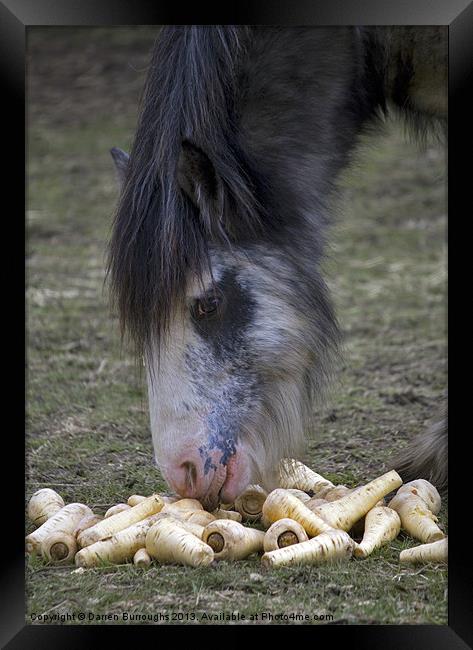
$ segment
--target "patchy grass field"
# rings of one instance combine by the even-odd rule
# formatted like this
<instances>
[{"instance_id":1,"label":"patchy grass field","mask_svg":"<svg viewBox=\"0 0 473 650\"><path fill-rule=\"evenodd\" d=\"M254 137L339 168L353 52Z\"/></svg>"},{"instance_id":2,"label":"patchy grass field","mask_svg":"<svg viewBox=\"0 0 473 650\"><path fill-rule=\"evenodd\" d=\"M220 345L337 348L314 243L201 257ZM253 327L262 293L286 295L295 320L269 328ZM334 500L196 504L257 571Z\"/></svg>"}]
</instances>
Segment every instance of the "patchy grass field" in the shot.
<instances>
[{"instance_id":1,"label":"patchy grass field","mask_svg":"<svg viewBox=\"0 0 473 650\"><path fill-rule=\"evenodd\" d=\"M155 32L149 28L30 28L28 34L28 132L27 277L28 351L27 496L40 487L55 487L67 501L82 501L101 511L135 493L148 493L166 488L154 464L148 422L146 386L132 358L120 348L116 315L110 314L103 286L105 249L117 192L109 150L114 144L127 149L132 138L148 54ZM310 465L333 480L353 485L375 477L390 467L390 459L434 416L446 387L446 160L444 147L432 142L421 148L407 141L399 124L387 124L383 135L364 141L352 170L342 180L339 213L326 266L345 336L344 363L327 407L314 415L314 428L306 459ZM54 568L33 560L27 563L27 622L44 622L38 615L55 616L67 623L135 622L206 623L205 614L259 615L258 622L392 624L447 623L447 571L436 566L401 570L397 557L412 541L402 537L366 560L319 568L289 568L263 573L257 559L203 569L157 566L145 571L129 566L102 568L71 575L71 568ZM446 526L446 499L439 519ZM286 619L269 620L279 613Z\"/></svg>"}]
</instances>

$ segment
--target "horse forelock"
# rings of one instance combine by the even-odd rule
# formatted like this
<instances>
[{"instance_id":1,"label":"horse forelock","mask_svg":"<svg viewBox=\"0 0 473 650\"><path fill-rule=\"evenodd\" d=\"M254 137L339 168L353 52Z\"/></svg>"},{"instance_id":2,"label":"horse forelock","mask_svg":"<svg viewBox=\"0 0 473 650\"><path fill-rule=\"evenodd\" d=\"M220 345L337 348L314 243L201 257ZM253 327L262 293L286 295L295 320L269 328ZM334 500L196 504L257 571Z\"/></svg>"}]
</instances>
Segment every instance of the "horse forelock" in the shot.
<instances>
[{"instance_id":1,"label":"horse forelock","mask_svg":"<svg viewBox=\"0 0 473 650\"><path fill-rule=\"evenodd\" d=\"M209 246L216 243L225 245L258 231L264 211L257 198L250 161L238 145L234 100L237 90L237 62L244 48L244 28L164 27L155 46L143 94L139 119L125 180L115 216L109 248L108 269L112 302L118 313L123 334L133 340L138 354L149 354L151 342L166 334L175 308L183 297L189 272L200 279L210 269ZM187 139L205 148L217 172L224 191L224 214L203 216L181 190L178 184L176 171L182 143Z\"/></svg>"}]
</instances>

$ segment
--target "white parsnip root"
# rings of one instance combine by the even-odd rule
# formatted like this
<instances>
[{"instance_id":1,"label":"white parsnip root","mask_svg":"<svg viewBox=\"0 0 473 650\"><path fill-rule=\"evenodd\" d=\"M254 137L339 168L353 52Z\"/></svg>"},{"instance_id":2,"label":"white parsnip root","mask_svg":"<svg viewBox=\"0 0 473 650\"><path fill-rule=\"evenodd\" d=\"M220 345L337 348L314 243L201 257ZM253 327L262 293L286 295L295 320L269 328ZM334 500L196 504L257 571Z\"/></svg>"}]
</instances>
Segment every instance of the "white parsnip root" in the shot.
<instances>
[{"instance_id":1,"label":"white parsnip root","mask_svg":"<svg viewBox=\"0 0 473 650\"><path fill-rule=\"evenodd\" d=\"M324 504L315 509L313 513L320 517L334 528L346 531L350 530L356 522L375 506L378 501L387 494L399 487L402 483L402 479L394 469L363 486L356 488L344 496L331 503Z\"/></svg>"},{"instance_id":2,"label":"white parsnip root","mask_svg":"<svg viewBox=\"0 0 473 650\"><path fill-rule=\"evenodd\" d=\"M141 548L136 551L133 557L133 564L139 567L147 567L151 565L152 559L148 552L147 552L145 548Z\"/></svg>"},{"instance_id":3,"label":"white parsnip root","mask_svg":"<svg viewBox=\"0 0 473 650\"><path fill-rule=\"evenodd\" d=\"M312 511L301 501L296 497L284 489L279 488L272 491L268 496L263 506L263 519L271 524L283 518L289 518L294 520L302 525L309 537L313 537L321 533L334 528L323 519Z\"/></svg>"},{"instance_id":4,"label":"white parsnip root","mask_svg":"<svg viewBox=\"0 0 473 650\"><path fill-rule=\"evenodd\" d=\"M61 496L56 492L49 488L44 488L35 492L32 496L28 504L28 516L30 520L34 525L39 527L57 512L64 507L65 503Z\"/></svg>"},{"instance_id":5,"label":"white parsnip root","mask_svg":"<svg viewBox=\"0 0 473 650\"><path fill-rule=\"evenodd\" d=\"M90 514L92 515L87 515L81 519L76 527L73 532L73 534L77 539L82 531L93 526L104 519L104 517L100 515L94 514Z\"/></svg>"},{"instance_id":6,"label":"white parsnip root","mask_svg":"<svg viewBox=\"0 0 473 650\"><path fill-rule=\"evenodd\" d=\"M132 507L145 500L148 497L141 495L132 495L127 499L127 504Z\"/></svg>"},{"instance_id":7,"label":"white parsnip root","mask_svg":"<svg viewBox=\"0 0 473 650\"><path fill-rule=\"evenodd\" d=\"M430 511L435 515L437 515L441 507L441 497L436 488L428 481L424 479L417 479L401 486L396 494L402 494L408 492L421 498L429 508Z\"/></svg>"},{"instance_id":8,"label":"white parsnip root","mask_svg":"<svg viewBox=\"0 0 473 650\"><path fill-rule=\"evenodd\" d=\"M405 550L400 553L400 563L411 563L413 564L433 562L431 563L448 563L448 538L446 537L431 543L424 544L411 548Z\"/></svg>"},{"instance_id":9,"label":"white parsnip root","mask_svg":"<svg viewBox=\"0 0 473 650\"><path fill-rule=\"evenodd\" d=\"M97 567L103 563L118 564L133 562L134 566L146 568L154 561L165 564L179 564L195 567L211 565L215 560L240 560L259 553L264 567L315 565L356 557L365 558L375 550L396 538L401 529L424 544L400 553L400 563L447 562L447 538L437 524L437 515L441 507L440 495L432 484L422 478L403 485L400 475L393 470L357 488L334 484L299 461L285 458L267 478L268 486L279 476L280 486L270 492L258 485L251 485L231 504L223 504L209 513L197 499L168 495L131 495L126 502L111 506L103 516L95 514L88 506L80 503L65 505L62 497L53 490L43 489L34 493L28 504L28 517L38 528L26 537L26 552L40 555L49 563L60 565L75 563L81 572L87 567ZM398 489L393 499L386 505L385 497ZM258 522L256 527L244 526L242 522Z\"/></svg>"},{"instance_id":10,"label":"white parsnip root","mask_svg":"<svg viewBox=\"0 0 473 650\"><path fill-rule=\"evenodd\" d=\"M115 505L110 508L105 512L104 517L105 519L116 514L130 509L132 507L129 505L124 503L120 503Z\"/></svg>"},{"instance_id":11,"label":"white parsnip root","mask_svg":"<svg viewBox=\"0 0 473 650\"><path fill-rule=\"evenodd\" d=\"M249 485L246 489L235 501L234 505L235 509L241 514L243 521L256 521L261 518L262 508L267 496L266 490L258 485Z\"/></svg>"},{"instance_id":12,"label":"white parsnip root","mask_svg":"<svg viewBox=\"0 0 473 650\"><path fill-rule=\"evenodd\" d=\"M390 508L383 506L374 506L366 515L364 532L362 541L354 546L354 556L360 558L365 558L369 555L376 549L388 543L396 538L400 532L401 522L398 513Z\"/></svg>"},{"instance_id":13,"label":"white parsnip root","mask_svg":"<svg viewBox=\"0 0 473 650\"><path fill-rule=\"evenodd\" d=\"M356 488L348 488L345 484L332 487L328 487L320 491L317 496L310 499L306 504L313 512L316 512L319 506L336 501L350 493L354 492ZM363 517L356 521L350 531L352 536L356 538L362 538L364 530L365 518ZM382 498L374 505L385 506L384 498Z\"/></svg>"},{"instance_id":14,"label":"white parsnip root","mask_svg":"<svg viewBox=\"0 0 473 650\"><path fill-rule=\"evenodd\" d=\"M187 522L181 522L170 517L163 517L152 526L148 531L146 537L146 549L150 556L159 562L167 564L174 563L192 566L207 566L213 562L214 558L214 553L211 547L182 526Z\"/></svg>"},{"instance_id":15,"label":"white parsnip root","mask_svg":"<svg viewBox=\"0 0 473 650\"><path fill-rule=\"evenodd\" d=\"M268 529L265 534L263 548L265 552L271 551L288 546L306 541L309 539L302 525L293 519L283 518L273 523Z\"/></svg>"},{"instance_id":16,"label":"white parsnip root","mask_svg":"<svg viewBox=\"0 0 473 650\"><path fill-rule=\"evenodd\" d=\"M134 506L148 498L148 497L141 495L132 495L127 499L127 504L133 507ZM160 495L161 499L163 500L164 504L168 504L173 503L179 500L179 497L164 495Z\"/></svg>"},{"instance_id":17,"label":"white parsnip root","mask_svg":"<svg viewBox=\"0 0 473 650\"><path fill-rule=\"evenodd\" d=\"M117 532L108 538L98 541L83 548L75 555L75 564L79 567L91 567L98 566L104 563L120 564L131 560L138 549L144 548L147 530L156 522L157 515L153 515Z\"/></svg>"},{"instance_id":18,"label":"white parsnip root","mask_svg":"<svg viewBox=\"0 0 473 650\"><path fill-rule=\"evenodd\" d=\"M273 567L305 564L310 565L322 564L327 562L347 559L351 557L354 543L350 536L346 532L339 530L329 530L307 541L289 546L265 553L262 558L263 565L267 567Z\"/></svg>"},{"instance_id":19,"label":"white parsnip root","mask_svg":"<svg viewBox=\"0 0 473 650\"><path fill-rule=\"evenodd\" d=\"M325 499L317 497L312 497L312 498L305 502L304 503L310 510L314 512L318 507L329 502L325 500Z\"/></svg>"},{"instance_id":20,"label":"white parsnip root","mask_svg":"<svg viewBox=\"0 0 473 650\"><path fill-rule=\"evenodd\" d=\"M76 538L73 534L61 531L57 531L48 535L43 541L41 547L42 558L52 563L60 565L65 564L72 564L78 549L78 546Z\"/></svg>"},{"instance_id":21,"label":"white parsnip root","mask_svg":"<svg viewBox=\"0 0 473 650\"><path fill-rule=\"evenodd\" d=\"M328 502L332 502L337 500L353 491L354 490L344 485L339 485L337 486L329 487L322 490L317 494L318 499L323 499Z\"/></svg>"},{"instance_id":22,"label":"white parsnip root","mask_svg":"<svg viewBox=\"0 0 473 650\"><path fill-rule=\"evenodd\" d=\"M311 499L310 495L303 491L298 489L292 488L286 488L289 493L298 498L303 502L306 503L311 500Z\"/></svg>"},{"instance_id":23,"label":"white parsnip root","mask_svg":"<svg viewBox=\"0 0 473 650\"><path fill-rule=\"evenodd\" d=\"M198 500L189 498L183 498L171 503L165 503L162 509L163 512L174 513L186 513L202 511L204 510L202 504Z\"/></svg>"},{"instance_id":24,"label":"white parsnip root","mask_svg":"<svg viewBox=\"0 0 473 650\"><path fill-rule=\"evenodd\" d=\"M399 515L402 528L411 536L424 543L429 543L442 539L446 536L437 524L438 519L430 509L430 503L435 508L438 506L436 500L433 502L426 497L422 498L419 492L406 489L398 492L389 503L388 506L396 511ZM408 484L402 487L408 487Z\"/></svg>"},{"instance_id":25,"label":"white parsnip root","mask_svg":"<svg viewBox=\"0 0 473 650\"><path fill-rule=\"evenodd\" d=\"M279 465L279 487L289 489L298 489L305 492L313 492L315 496L323 489L330 487L331 488L335 487L333 483L315 472L301 462L293 459L282 459Z\"/></svg>"},{"instance_id":26,"label":"white parsnip root","mask_svg":"<svg viewBox=\"0 0 473 650\"><path fill-rule=\"evenodd\" d=\"M185 530L190 533L201 539L204 531L204 526L190 521L177 514L166 512L161 512L156 516L156 520L159 521L163 519L166 519L179 525Z\"/></svg>"},{"instance_id":27,"label":"white parsnip root","mask_svg":"<svg viewBox=\"0 0 473 650\"><path fill-rule=\"evenodd\" d=\"M225 510L220 508L216 510L212 513L216 519L228 519L236 521L240 523L242 522L242 515L238 512L229 510Z\"/></svg>"},{"instance_id":28,"label":"white parsnip root","mask_svg":"<svg viewBox=\"0 0 473 650\"><path fill-rule=\"evenodd\" d=\"M194 499L185 498L171 503L165 504L161 512L164 514L169 514L174 516L179 519L199 525L203 527L215 519L214 515L204 510L203 507L199 501Z\"/></svg>"},{"instance_id":29,"label":"white parsnip root","mask_svg":"<svg viewBox=\"0 0 473 650\"><path fill-rule=\"evenodd\" d=\"M194 512L187 513L182 516L183 520L188 522L197 524L204 527L210 523L216 520L216 518L212 513L205 511L198 511Z\"/></svg>"},{"instance_id":30,"label":"white parsnip root","mask_svg":"<svg viewBox=\"0 0 473 650\"><path fill-rule=\"evenodd\" d=\"M164 504L159 495L155 494L142 501L128 510L120 512L105 519L80 533L78 537L78 541L81 547L86 547L105 538L109 537L130 526L152 515L157 513L163 508Z\"/></svg>"},{"instance_id":31,"label":"white parsnip root","mask_svg":"<svg viewBox=\"0 0 473 650\"><path fill-rule=\"evenodd\" d=\"M205 527L202 538L213 550L216 560L237 560L244 559L254 553L262 551L264 542L265 532L252 528L246 527L235 521L221 519L214 522Z\"/></svg>"},{"instance_id":32,"label":"white parsnip root","mask_svg":"<svg viewBox=\"0 0 473 650\"><path fill-rule=\"evenodd\" d=\"M80 521L84 516L93 514L91 509L86 505L78 503L73 503L65 506L51 517L37 529L26 537L26 549L27 553L32 554L41 553L42 542L53 532L61 531L64 533L72 534Z\"/></svg>"}]
</instances>

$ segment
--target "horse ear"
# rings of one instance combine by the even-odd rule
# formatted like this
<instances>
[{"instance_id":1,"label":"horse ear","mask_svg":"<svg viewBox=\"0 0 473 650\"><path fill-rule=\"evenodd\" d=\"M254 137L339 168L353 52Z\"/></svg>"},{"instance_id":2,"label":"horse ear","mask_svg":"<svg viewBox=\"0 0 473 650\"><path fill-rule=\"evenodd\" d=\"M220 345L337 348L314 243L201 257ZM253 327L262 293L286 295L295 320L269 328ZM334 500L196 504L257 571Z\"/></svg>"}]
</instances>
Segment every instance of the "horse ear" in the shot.
<instances>
[{"instance_id":1,"label":"horse ear","mask_svg":"<svg viewBox=\"0 0 473 650\"><path fill-rule=\"evenodd\" d=\"M123 186L128 166L129 160L129 154L119 148L114 147L110 151L112 157L114 162L118 181L120 188Z\"/></svg>"},{"instance_id":2,"label":"horse ear","mask_svg":"<svg viewBox=\"0 0 473 650\"><path fill-rule=\"evenodd\" d=\"M202 216L207 219L210 215L221 215L222 209L222 184L211 160L202 149L187 141L183 141L178 163L177 174L178 184L182 190L199 210Z\"/></svg>"}]
</instances>

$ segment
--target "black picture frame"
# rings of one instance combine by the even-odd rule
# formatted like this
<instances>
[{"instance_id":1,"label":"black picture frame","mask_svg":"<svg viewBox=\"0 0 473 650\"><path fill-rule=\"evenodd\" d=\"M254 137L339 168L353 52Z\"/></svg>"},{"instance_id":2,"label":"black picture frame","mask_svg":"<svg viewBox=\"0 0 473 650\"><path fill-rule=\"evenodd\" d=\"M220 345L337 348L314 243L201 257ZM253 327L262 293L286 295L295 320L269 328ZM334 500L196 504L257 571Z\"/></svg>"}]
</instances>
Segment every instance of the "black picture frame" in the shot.
<instances>
[{"instance_id":1,"label":"black picture frame","mask_svg":"<svg viewBox=\"0 0 473 650\"><path fill-rule=\"evenodd\" d=\"M108 638L110 626L25 626L24 521L24 399L25 377L20 361L25 349L25 332L19 322L25 315L24 291L25 107L25 31L32 25L123 25L184 24L401 25L449 25L449 213L455 224L449 233L450 244L449 285L455 289L468 274L460 265L468 260L466 229L471 210L467 195L470 189L473 110L469 96L473 87L473 2L466 0L390 0L353 1L341 0L292 0L288 2L230 2L205 14L202 9L186 12L170 2L76 0L0 0L0 60L3 119L3 159L7 164L2 179L4 202L13 195L13 206L4 211L4 228L8 226L8 236L4 235L3 256L6 334L4 340L12 354L8 374L8 387L11 393L6 401L11 418L3 439L4 470L12 468L8 480L4 478L4 496L8 495L7 514L9 525L8 548L1 564L0 646L11 648L93 647L99 637ZM448 626L350 626L343 628L361 648L461 649L473 646L470 538L462 523L463 507L455 513L454 502L465 504L468 500L469 454L464 452L462 434L468 431L462 417L469 407L469 382L461 379L449 391L449 425L452 443L449 450L450 498L453 514L450 518L449 609ZM449 306L449 323L457 330L454 337L449 337L449 368L464 353L471 336L470 318L462 313L453 323L454 304ZM342 626L317 626L316 643L323 643L322 636L343 634ZM140 634L154 633L152 627L140 626ZM124 643L129 630L120 626L119 632ZM468 284L463 295L469 296Z\"/></svg>"}]
</instances>

